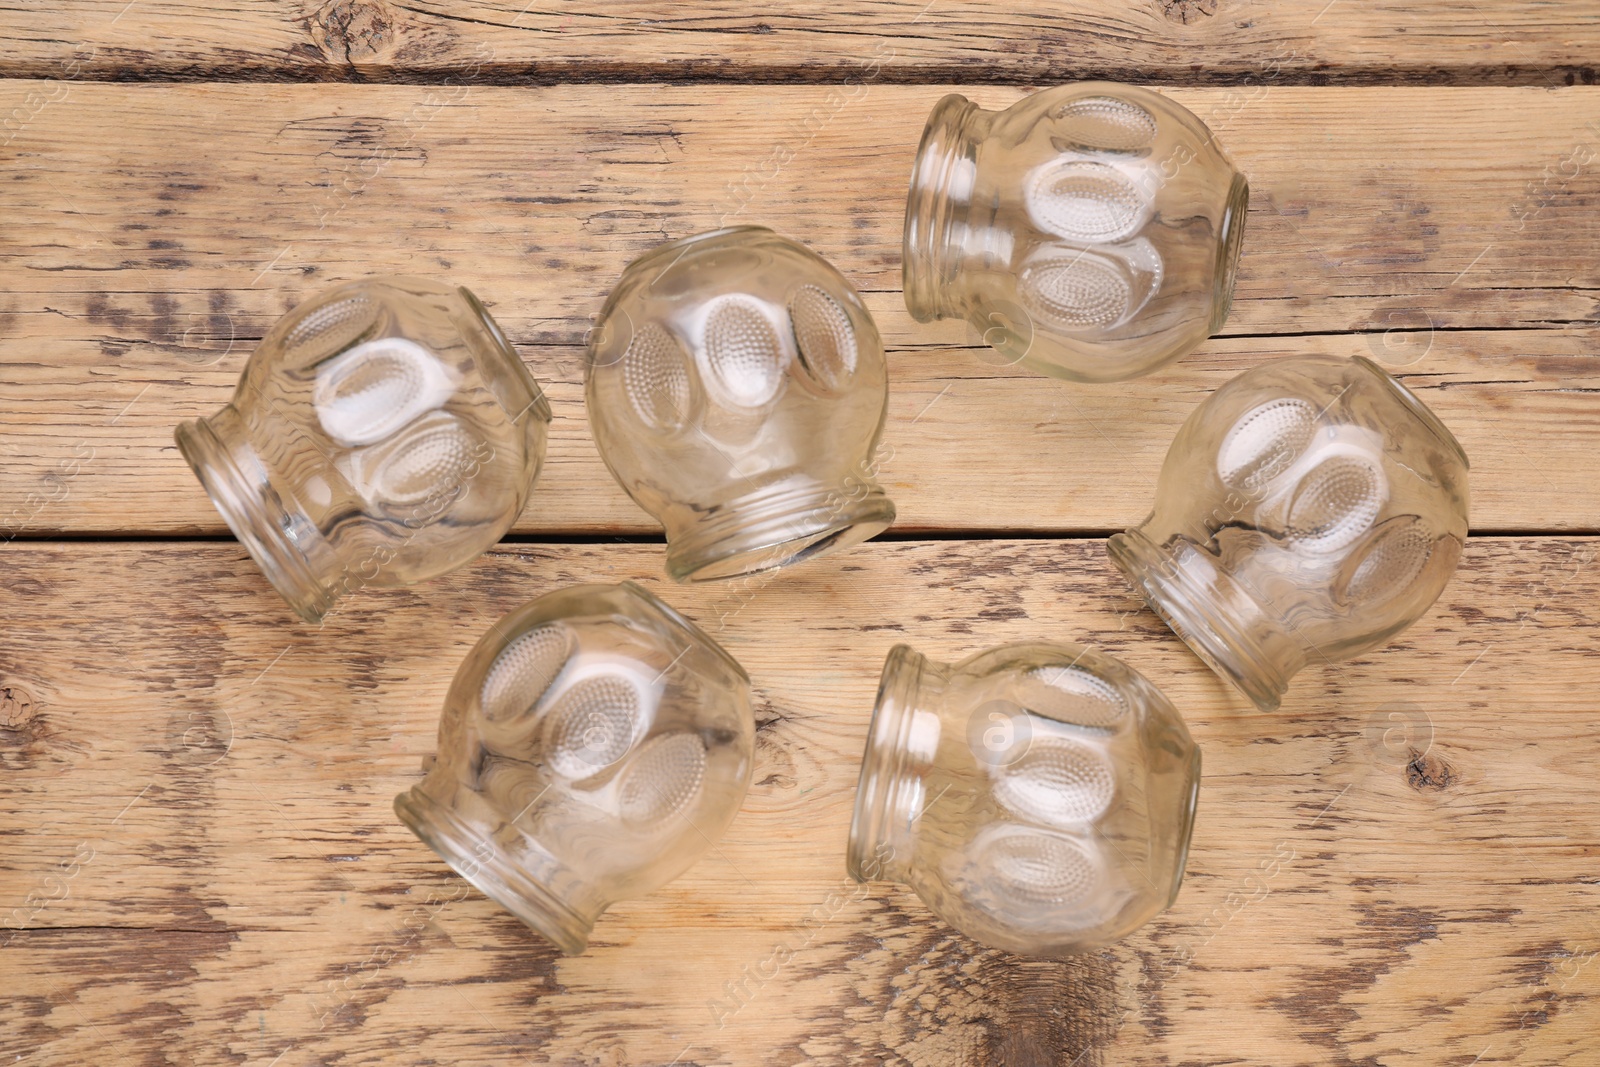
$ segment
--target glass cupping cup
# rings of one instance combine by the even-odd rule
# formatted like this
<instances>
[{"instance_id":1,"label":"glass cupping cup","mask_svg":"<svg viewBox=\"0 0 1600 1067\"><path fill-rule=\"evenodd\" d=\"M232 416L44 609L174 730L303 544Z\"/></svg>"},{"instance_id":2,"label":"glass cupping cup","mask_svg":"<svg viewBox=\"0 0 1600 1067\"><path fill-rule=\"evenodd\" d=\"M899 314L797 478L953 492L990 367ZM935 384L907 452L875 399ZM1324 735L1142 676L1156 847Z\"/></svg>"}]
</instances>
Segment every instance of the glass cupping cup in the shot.
<instances>
[{"instance_id":1,"label":"glass cupping cup","mask_svg":"<svg viewBox=\"0 0 1600 1067\"><path fill-rule=\"evenodd\" d=\"M1203 660L1265 711L1277 707L1293 676L1308 664L1343 661L1388 641L1423 615L1439 596L1455 571L1468 531L1468 458L1453 435L1415 395L1367 358L1299 357L1278 359L1239 374L1198 405L1178 431L1159 476L1154 509L1143 524L1109 539L1110 556L1148 603Z\"/></svg>"},{"instance_id":2,"label":"glass cupping cup","mask_svg":"<svg viewBox=\"0 0 1600 1067\"><path fill-rule=\"evenodd\" d=\"M1002 358L1048 375L1081 382L1111 382L1148 373L1188 352L1220 328L1230 309L1248 201L1248 184L1198 117L1159 93L1118 83L1086 82L1040 91L999 112L982 109L960 94L946 95L929 116L914 166L906 207L903 243L903 288L907 307L918 322L963 318Z\"/></svg>"},{"instance_id":3,"label":"glass cupping cup","mask_svg":"<svg viewBox=\"0 0 1600 1067\"><path fill-rule=\"evenodd\" d=\"M421 279L382 277L336 286L297 305L268 332L247 362L232 401L214 416L179 425L176 444L217 508L274 587L303 619L318 622L342 598L361 588L402 586L452 570L484 552L510 528L528 499L542 461L550 410L539 387L482 305L468 290Z\"/></svg>"},{"instance_id":4,"label":"glass cupping cup","mask_svg":"<svg viewBox=\"0 0 1600 1067\"><path fill-rule=\"evenodd\" d=\"M873 537L891 523L895 508L875 479L874 458L887 407L887 373L882 345L872 318L847 280L810 249L762 227L743 226L705 233L658 247L630 264L605 304L589 343L586 400L596 444L619 485L666 528L668 574L679 582L724 579L778 568Z\"/></svg>"},{"instance_id":5,"label":"glass cupping cup","mask_svg":"<svg viewBox=\"0 0 1600 1067\"><path fill-rule=\"evenodd\" d=\"M595 920L614 902L650 892L679 875L712 846L737 811L750 781L755 730L749 680L742 668L702 630L635 584L574 586L545 595L502 619L486 633L462 663L445 700L435 761L422 781L394 801L398 817L460 874L568 954L582 953Z\"/></svg>"},{"instance_id":6,"label":"glass cupping cup","mask_svg":"<svg viewBox=\"0 0 1600 1067\"><path fill-rule=\"evenodd\" d=\"M1180 716L1162 694L1138 673L1110 656L1077 645L1036 643L1003 645L951 665L933 662L904 645L894 647L885 662L864 755L848 846L847 868L856 881L896 881L910 885L930 908L954 928L986 945L1028 955L1052 957L1094 950L1130 933L1172 904L1181 885L1199 786L1200 754Z\"/></svg>"}]
</instances>

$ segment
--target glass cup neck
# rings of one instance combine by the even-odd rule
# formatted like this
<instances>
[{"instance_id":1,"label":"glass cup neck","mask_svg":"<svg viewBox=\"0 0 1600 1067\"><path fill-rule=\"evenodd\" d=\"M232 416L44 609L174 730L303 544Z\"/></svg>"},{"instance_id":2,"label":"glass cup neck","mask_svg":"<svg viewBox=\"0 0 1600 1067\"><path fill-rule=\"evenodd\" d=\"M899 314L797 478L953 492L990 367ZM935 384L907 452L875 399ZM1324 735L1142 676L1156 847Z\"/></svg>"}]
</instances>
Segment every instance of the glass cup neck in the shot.
<instances>
[{"instance_id":1,"label":"glass cup neck","mask_svg":"<svg viewBox=\"0 0 1600 1067\"><path fill-rule=\"evenodd\" d=\"M501 842L431 795L427 779L420 785L396 797L393 808L403 823L460 875L568 955L579 955L585 950L592 926L608 904L578 885L561 894L529 875L526 864L507 854ZM449 790L456 789L453 778L444 783Z\"/></svg>"},{"instance_id":2,"label":"glass cup neck","mask_svg":"<svg viewBox=\"0 0 1600 1067\"><path fill-rule=\"evenodd\" d=\"M668 539L667 572L677 582L695 582L735 578L770 571L867 540L888 528L895 515L893 503L875 482L830 486L809 477L794 476L708 508L675 507L662 516Z\"/></svg>"},{"instance_id":3,"label":"glass cup neck","mask_svg":"<svg viewBox=\"0 0 1600 1067\"><path fill-rule=\"evenodd\" d=\"M1140 528L1115 535L1107 541L1110 558L1149 605L1212 670L1243 693L1263 712L1277 709L1292 677L1306 665L1304 642L1268 614L1255 599L1205 553L1181 537L1159 545Z\"/></svg>"},{"instance_id":4,"label":"glass cup neck","mask_svg":"<svg viewBox=\"0 0 1600 1067\"><path fill-rule=\"evenodd\" d=\"M950 94L940 101L929 116L915 160L907 200L903 235L903 287L907 308L918 322L929 322L953 314L944 296L960 267L959 237L966 226L976 179L978 148L992 116L960 94Z\"/></svg>"},{"instance_id":5,"label":"glass cup neck","mask_svg":"<svg viewBox=\"0 0 1600 1067\"><path fill-rule=\"evenodd\" d=\"M307 518L287 508L272 484L264 463L250 443L245 423L238 409L232 403L212 417L180 424L175 433L176 444L223 518L274 587L303 620L315 623L324 618L338 597L334 587L324 577L338 570L331 548Z\"/></svg>"},{"instance_id":6,"label":"glass cup neck","mask_svg":"<svg viewBox=\"0 0 1600 1067\"><path fill-rule=\"evenodd\" d=\"M937 742L937 736L919 736L919 729L938 722L937 713L948 671L905 645L897 645L889 654L882 673L863 758L847 850L847 869L857 882L878 881L909 882L916 842L917 824L925 805L922 773Z\"/></svg>"}]
</instances>

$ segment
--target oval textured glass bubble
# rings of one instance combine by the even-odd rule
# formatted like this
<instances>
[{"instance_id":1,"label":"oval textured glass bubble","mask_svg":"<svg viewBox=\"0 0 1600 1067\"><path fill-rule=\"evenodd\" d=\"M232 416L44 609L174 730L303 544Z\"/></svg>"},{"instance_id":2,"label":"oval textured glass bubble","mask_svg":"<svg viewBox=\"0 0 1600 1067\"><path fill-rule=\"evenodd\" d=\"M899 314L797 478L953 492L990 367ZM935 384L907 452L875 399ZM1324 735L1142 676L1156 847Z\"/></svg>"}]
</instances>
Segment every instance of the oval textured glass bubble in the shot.
<instances>
[{"instance_id":1,"label":"oval textured glass bubble","mask_svg":"<svg viewBox=\"0 0 1600 1067\"><path fill-rule=\"evenodd\" d=\"M718 386L723 397L737 407L752 408L763 407L774 399L784 382L785 355L774 326L757 304L739 297L728 297L714 305L705 320L705 348L712 381Z\"/></svg>"},{"instance_id":2,"label":"oval textured glass bubble","mask_svg":"<svg viewBox=\"0 0 1600 1067\"><path fill-rule=\"evenodd\" d=\"M1035 819L1048 825L1068 826L1096 819L1110 806L1115 792L1114 772L1108 760L1093 747L1063 739L1035 738L1026 753L1002 772L994 788L997 799L1014 814Z\"/></svg>"},{"instance_id":3,"label":"oval textured glass bubble","mask_svg":"<svg viewBox=\"0 0 1600 1067\"><path fill-rule=\"evenodd\" d=\"M1267 402L1252 409L1237 421L1225 438L1218 454L1218 473L1223 482L1233 487L1249 491L1263 488L1289 469L1308 446L1316 419L1316 411L1302 399L1286 398Z\"/></svg>"},{"instance_id":4,"label":"oval textured glass bubble","mask_svg":"<svg viewBox=\"0 0 1600 1067\"><path fill-rule=\"evenodd\" d=\"M1387 495L1384 476L1378 464L1357 458L1333 457L1317 465L1298 482L1289 509L1287 533L1290 539L1310 550L1325 552L1343 549L1369 529L1386 501Z\"/></svg>"},{"instance_id":5,"label":"oval textured glass bubble","mask_svg":"<svg viewBox=\"0 0 1600 1067\"><path fill-rule=\"evenodd\" d=\"M396 434L391 440L352 457L353 482L371 505L385 510L431 504L442 509L464 489L480 451L480 441L461 419L442 413L436 413Z\"/></svg>"},{"instance_id":6,"label":"oval textured glass bubble","mask_svg":"<svg viewBox=\"0 0 1600 1067\"><path fill-rule=\"evenodd\" d=\"M484 681L480 698L483 714L491 721L508 721L526 716L533 711L565 665L572 651L572 634L563 623L553 622L532 629L512 641L496 658Z\"/></svg>"},{"instance_id":7,"label":"oval textured glass bubble","mask_svg":"<svg viewBox=\"0 0 1600 1067\"><path fill-rule=\"evenodd\" d=\"M448 371L426 348L405 338L383 338L358 345L319 368L313 401L321 428L340 445L362 446L387 438L424 413L438 408L456 389Z\"/></svg>"},{"instance_id":8,"label":"oval textured glass bubble","mask_svg":"<svg viewBox=\"0 0 1600 1067\"><path fill-rule=\"evenodd\" d=\"M1025 187L1030 214L1037 225L1050 233L1068 240L1090 244L1122 241L1135 235L1147 222L1151 203L1120 170L1103 162L1059 161L1053 165L1040 169Z\"/></svg>"},{"instance_id":9,"label":"oval textured glass bubble","mask_svg":"<svg viewBox=\"0 0 1600 1067\"><path fill-rule=\"evenodd\" d=\"M1079 846L1057 836L1039 833L1013 833L995 838L977 858L999 894L1023 908L1037 906L1070 907L1084 900L1095 890L1098 881L1096 864Z\"/></svg>"},{"instance_id":10,"label":"oval textured glass bubble","mask_svg":"<svg viewBox=\"0 0 1600 1067\"><path fill-rule=\"evenodd\" d=\"M178 426L176 444L217 509L274 588L305 621L318 622L342 599L362 589L400 587L445 573L477 557L507 533L525 505L542 464L550 411L541 391L480 302L468 290L421 279L390 277L348 283L315 295L278 320L250 356L231 402L213 416Z\"/></svg>"},{"instance_id":11,"label":"oval textured glass bubble","mask_svg":"<svg viewBox=\"0 0 1600 1067\"><path fill-rule=\"evenodd\" d=\"M1127 699L1113 684L1088 672L1071 667L1052 666L1039 668L1020 675L1018 687L1019 700L1031 711L1057 722L1091 728L1108 728L1116 726L1128 713Z\"/></svg>"},{"instance_id":12,"label":"oval textured glass bubble","mask_svg":"<svg viewBox=\"0 0 1600 1067\"><path fill-rule=\"evenodd\" d=\"M625 676L601 674L584 678L575 682L553 702L547 714L543 748L554 770L566 778L583 779L615 763L631 749L646 728L638 688Z\"/></svg>"},{"instance_id":13,"label":"oval textured glass bubble","mask_svg":"<svg viewBox=\"0 0 1600 1067\"><path fill-rule=\"evenodd\" d=\"M790 318L801 359L817 384L829 392L838 393L847 387L856 367L857 355L856 339L847 314L831 296L815 285L803 285L797 289L790 303Z\"/></svg>"},{"instance_id":14,"label":"oval textured glass bubble","mask_svg":"<svg viewBox=\"0 0 1600 1067\"><path fill-rule=\"evenodd\" d=\"M595 921L615 901L649 892L677 876L710 848L737 811L750 783L755 729L748 676L726 652L692 623L636 585L571 587L546 594L500 620L483 635L458 670L441 715L437 755L423 780L395 799L395 811L407 826L460 874L566 953L581 953Z\"/></svg>"},{"instance_id":15,"label":"oval textured glass bubble","mask_svg":"<svg viewBox=\"0 0 1600 1067\"><path fill-rule=\"evenodd\" d=\"M941 918L980 944L1028 955L1054 957L1097 950L1128 934L1172 904L1181 884L1199 784L1200 754L1176 710L1148 681L1116 659L1082 646L1028 643L997 647L951 666L933 662L903 645L894 647L885 663L863 760L848 844L847 865L853 879L905 882Z\"/></svg>"},{"instance_id":16,"label":"oval textured glass bubble","mask_svg":"<svg viewBox=\"0 0 1600 1067\"><path fill-rule=\"evenodd\" d=\"M1348 605L1374 604L1405 595L1423 576L1432 555L1436 538L1421 519L1414 516L1396 516L1372 531L1358 551L1352 553L1334 587L1335 600Z\"/></svg>"},{"instance_id":17,"label":"oval textured glass bubble","mask_svg":"<svg viewBox=\"0 0 1600 1067\"><path fill-rule=\"evenodd\" d=\"M1249 197L1247 181L1196 116L1158 93L1132 86L1090 82L1043 89L998 112L984 110L957 93L941 99L926 122L908 188L902 252L904 303L918 322L957 318L971 324L984 343L1032 370L1073 381L1109 383L1149 373L1190 351L1222 328L1231 307ZM1013 320L1019 307L1032 319L1023 328Z\"/></svg>"},{"instance_id":18,"label":"oval textured glass bubble","mask_svg":"<svg viewBox=\"0 0 1600 1067\"><path fill-rule=\"evenodd\" d=\"M1024 302L1030 312L1057 327L1072 330L1100 329L1127 317L1132 307L1133 289L1129 279L1114 260L1087 251L1071 256L1032 263L1022 269L1019 281Z\"/></svg>"},{"instance_id":19,"label":"oval textured glass bubble","mask_svg":"<svg viewBox=\"0 0 1600 1067\"><path fill-rule=\"evenodd\" d=\"M681 429L690 417L691 385L682 350L668 332L655 323L646 323L633 337L622 358L623 379L628 396L641 421L647 426L658 431L672 432Z\"/></svg>"},{"instance_id":20,"label":"oval textured glass bubble","mask_svg":"<svg viewBox=\"0 0 1600 1067\"><path fill-rule=\"evenodd\" d=\"M376 325L380 312L380 303L367 295L358 293L347 297L313 304L291 324L284 334L282 344L284 358L293 366L307 366L332 356L361 340Z\"/></svg>"},{"instance_id":21,"label":"oval textured glass bubble","mask_svg":"<svg viewBox=\"0 0 1600 1067\"><path fill-rule=\"evenodd\" d=\"M1132 101L1106 96L1095 96L1072 100L1056 109L1053 115L1057 134L1072 145L1091 151L1130 152L1149 147L1158 133L1157 119L1148 111Z\"/></svg>"},{"instance_id":22,"label":"oval textured glass bubble","mask_svg":"<svg viewBox=\"0 0 1600 1067\"><path fill-rule=\"evenodd\" d=\"M618 485L665 528L667 575L678 581L725 580L781 568L858 543L887 528L895 510L876 478L877 449L887 407L887 369L877 329L857 293L837 271L805 247L764 228L741 226L696 235L655 248L629 264L589 334L584 397L595 442Z\"/></svg>"},{"instance_id":23,"label":"oval textured glass bubble","mask_svg":"<svg viewBox=\"0 0 1600 1067\"><path fill-rule=\"evenodd\" d=\"M706 770L705 748L698 736L686 733L677 733L658 737L642 748L619 782L619 802L623 818L633 825L648 825L681 814L691 808L698 795Z\"/></svg>"},{"instance_id":24,"label":"oval textured glass bubble","mask_svg":"<svg viewBox=\"0 0 1600 1067\"><path fill-rule=\"evenodd\" d=\"M1298 357L1270 360L1233 378L1198 406L1179 430L1163 466L1154 509L1146 523L1109 539L1110 556L1140 594L1204 662L1264 710L1277 708L1293 677L1309 663L1337 663L1379 646L1422 616L1441 594L1455 567L1468 530L1468 460L1454 436L1419 399L1369 360Z\"/></svg>"}]
</instances>

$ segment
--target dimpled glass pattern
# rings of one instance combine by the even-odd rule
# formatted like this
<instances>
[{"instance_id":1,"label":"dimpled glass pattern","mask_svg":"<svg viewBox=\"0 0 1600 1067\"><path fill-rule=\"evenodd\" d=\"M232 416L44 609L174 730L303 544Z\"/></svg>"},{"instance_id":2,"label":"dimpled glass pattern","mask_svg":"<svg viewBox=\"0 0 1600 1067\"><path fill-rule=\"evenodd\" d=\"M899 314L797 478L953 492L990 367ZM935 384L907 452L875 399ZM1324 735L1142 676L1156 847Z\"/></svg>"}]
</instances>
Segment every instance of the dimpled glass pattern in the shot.
<instances>
[{"instance_id":1,"label":"dimpled glass pattern","mask_svg":"<svg viewBox=\"0 0 1600 1067\"><path fill-rule=\"evenodd\" d=\"M1276 360L1238 375L1201 404L1178 431L1160 476L1155 509L1142 526L1110 538L1110 555L1145 599L1206 663L1267 711L1277 706L1292 677L1308 663L1335 663L1383 644L1420 617L1439 596L1456 568L1468 529L1468 459L1451 433L1417 397L1368 359L1303 358Z\"/></svg>"},{"instance_id":2,"label":"dimpled glass pattern","mask_svg":"<svg viewBox=\"0 0 1600 1067\"><path fill-rule=\"evenodd\" d=\"M848 847L847 867L856 881L896 880L910 885L935 913L968 937L998 949L1049 957L1094 950L1126 935L1169 906L1181 884L1199 784L1200 754L1176 711L1153 685L1117 660L1079 646L1040 643L1001 646L951 666L931 662L903 644L892 650L885 664L863 762Z\"/></svg>"},{"instance_id":3,"label":"dimpled glass pattern","mask_svg":"<svg viewBox=\"0 0 1600 1067\"><path fill-rule=\"evenodd\" d=\"M1109 382L1143 375L1184 354L1220 328L1230 309L1249 187L1197 117L1161 95L1134 86L1089 82L1034 93L1001 112L984 111L957 93L944 98L929 117L913 171L905 218L903 261L905 303L917 321L963 318L1006 359L1075 382Z\"/></svg>"},{"instance_id":4,"label":"dimpled glass pattern","mask_svg":"<svg viewBox=\"0 0 1600 1067\"><path fill-rule=\"evenodd\" d=\"M586 393L589 416L598 447L621 487L666 527L668 574L679 581L723 579L775 568L870 538L891 523L895 510L870 469L888 401L883 348L872 319L847 281L812 251L765 228L737 226L660 246L629 266L603 309L591 339Z\"/></svg>"},{"instance_id":5,"label":"dimpled glass pattern","mask_svg":"<svg viewBox=\"0 0 1600 1067\"><path fill-rule=\"evenodd\" d=\"M459 669L445 702L435 762L422 782L394 801L399 818L458 872L568 954L582 953L595 920L615 901L649 892L676 877L709 848L735 814L750 782L754 736L749 680L739 665L701 630L638 586L574 586L542 597L502 619L483 636Z\"/></svg>"},{"instance_id":6,"label":"dimpled glass pattern","mask_svg":"<svg viewBox=\"0 0 1600 1067\"><path fill-rule=\"evenodd\" d=\"M319 621L341 597L366 587L395 587L442 574L476 557L507 532L527 501L542 460L550 410L539 388L479 301L468 290L412 278L376 278L332 288L295 307L268 332L247 363L232 402L215 415L178 426L176 443L220 512L276 589L304 620Z\"/></svg>"}]
</instances>

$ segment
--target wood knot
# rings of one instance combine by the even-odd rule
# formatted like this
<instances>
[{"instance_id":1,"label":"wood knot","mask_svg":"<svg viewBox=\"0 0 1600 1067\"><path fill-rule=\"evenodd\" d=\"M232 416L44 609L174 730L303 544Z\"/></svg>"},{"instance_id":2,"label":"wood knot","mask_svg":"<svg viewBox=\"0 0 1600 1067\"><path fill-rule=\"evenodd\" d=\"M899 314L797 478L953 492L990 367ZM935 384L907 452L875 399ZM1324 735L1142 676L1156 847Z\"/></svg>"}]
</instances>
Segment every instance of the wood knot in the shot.
<instances>
[{"instance_id":1,"label":"wood knot","mask_svg":"<svg viewBox=\"0 0 1600 1067\"><path fill-rule=\"evenodd\" d=\"M328 59L352 62L369 59L388 49L394 43L396 16L386 6L374 0L330 0L305 21L306 28L316 45Z\"/></svg>"},{"instance_id":2,"label":"wood knot","mask_svg":"<svg viewBox=\"0 0 1600 1067\"><path fill-rule=\"evenodd\" d=\"M24 688L15 682L0 683L0 729L21 732L32 721L39 707L37 700Z\"/></svg>"},{"instance_id":3,"label":"wood knot","mask_svg":"<svg viewBox=\"0 0 1600 1067\"><path fill-rule=\"evenodd\" d=\"M1199 21L1202 17L1209 18L1215 15L1218 5L1218 0L1159 0L1166 19L1187 25Z\"/></svg>"},{"instance_id":4,"label":"wood knot","mask_svg":"<svg viewBox=\"0 0 1600 1067\"><path fill-rule=\"evenodd\" d=\"M1413 750L1405 771L1408 784L1413 788L1421 792L1444 790L1458 779L1456 771L1441 757L1428 753L1423 753Z\"/></svg>"}]
</instances>

